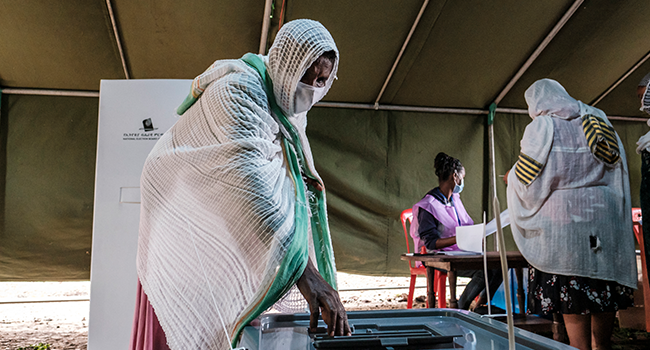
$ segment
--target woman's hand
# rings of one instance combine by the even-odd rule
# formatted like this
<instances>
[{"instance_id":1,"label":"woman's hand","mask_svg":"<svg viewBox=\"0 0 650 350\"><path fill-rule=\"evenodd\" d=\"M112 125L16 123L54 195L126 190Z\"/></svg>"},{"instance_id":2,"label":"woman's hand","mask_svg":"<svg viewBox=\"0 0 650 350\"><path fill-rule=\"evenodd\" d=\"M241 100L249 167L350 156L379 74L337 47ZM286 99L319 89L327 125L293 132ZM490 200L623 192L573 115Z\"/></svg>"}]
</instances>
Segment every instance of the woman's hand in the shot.
<instances>
[{"instance_id":1,"label":"woman's hand","mask_svg":"<svg viewBox=\"0 0 650 350\"><path fill-rule=\"evenodd\" d=\"M319 316L322 312L322 318L328 327L327 331L330 336L350 335L351 333L345 310L341 302L337 291L332 288L322 277L313 264L310 258L303 274L297 282L297 286L309 304L310 314L310 331L316 331Z\"/></svg>"},{"instance_id":2,"label":"woman's hand","mask_svg":"<svg viewBox=\"0 0 650 350\"><path fill-rule=\"evenodd\" d=\"M507 187L508 183L508 177L510 170L508 170L505 174L503 179Z\"/></svg>"},{"instance_id":3,"label":"woman's hand","mask_svg":"<svg viewBox=\"0 0 650 350\"><path fill-rule=\"evenodd\" d=\"M314 179L304 176L303 177L303 178L307 184L311 185L313 187L317 190L321 192L323 191L323 187L321 184L321 183Z\"/></svg>"}]
</instances>

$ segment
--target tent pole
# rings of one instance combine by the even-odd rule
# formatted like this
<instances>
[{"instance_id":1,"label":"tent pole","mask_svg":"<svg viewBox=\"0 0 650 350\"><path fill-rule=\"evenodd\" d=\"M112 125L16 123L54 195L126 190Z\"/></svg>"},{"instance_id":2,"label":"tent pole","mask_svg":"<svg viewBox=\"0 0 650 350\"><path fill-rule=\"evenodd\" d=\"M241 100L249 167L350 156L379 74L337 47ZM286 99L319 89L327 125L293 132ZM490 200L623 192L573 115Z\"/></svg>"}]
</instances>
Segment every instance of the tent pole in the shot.
<instances>
[{"instance_id":1,"label":"tent pole","mask_svg":"<svg viewBox=\"0 0 650 350\"><path fill-rule=\"evenodd\" d=\"M639 122L646 123L648 119L648 118L639 117L635 117L615 116L607 116L608 119L611 120L627 121L634 122Z\"/></svg>"},{"instance_id":2,"label":"tent pole","mask_svg":"<svg viewBox=\"0 0 650 350\"><path fill-rule=\"evenodd\" d=\"M481 109L429 107L419 106L387 105L378 105L357 103L339 102L319 102L314 107L339 108L374 110L399 111L410 112L452 114L481 115L487 115L490 111ZM608 119L612 120L616 120L647 123L648 118L628 116L608 116ZM495 108L497 113L523 114L528 115L528 109L508 108Z\"/></svg>"},{"instance_id":3,"label":"tent pole","mask_svg":"<svg viewBox=\"0 0 650 350\"><path fill-rule=\"evenodd\" d=\"M538 57L577 10L584 0L576 0L563 16L556 24L553 29L549 32L544 40L540 44L510 81L503 89L494 102L498 105L505 96L520 78Z\"/></svg>"},{"instance_id":4,"label":"tent pole","mask_svg":"<svg viewBox=\"0 0 650 350\"><path fill-rule=\"evenodd\" d=\"M490 155L490 167L492 174L492 192L494 197L497 197L496 186L497 186L496 177L496 166L495 153L494 130L494 119L496 112L496 103L494 103L488 108L490 108L488 116L489 149ZM499 208L495 208L493 209L498 210L493 213L495 216L499 216L500 212Z\"/></svg>"},{"instance_id":5,"label":"tent pole","mask_svg":"<svg viewBox=\"0 0 650 350\"><path fill-rule=\"evenodd\" d=\"M650 51L644 57L631 68L611 86L594 101L589 105L594 106L600 102L603 99L630 75L637 69L645 62L650 58Z\"/></svg>"},{"instance_id":6,"label":"tent pole","mask_svg":"<svg viewBox=\"0 0 650 350\"><path fill-rule=\"evenodd\" d=\"M347 103L343 102L320 102L315 105L317 107L375 110L398 111L427 113L450 114L477 115L487 115L490 111L479 109L447 108L414 106L388 105L378 105L376 109L374 104ZM93 91L67 90L45 89L7 88L0 88L0 92L9 95L29 95L52 96L87 97L95 98L99 97L99 91ZM608 116L608 119L615 120L646 123L648 118L627 116ZM503 108L496 108L496 113L528 114L527 109Z\"/></svg>"},{"instance_id":7,"label":"tent pole","mask_svg":"<svg viewBox=\"0 0 650 350\"><path fill-rule=\"evenodd\" d=\"M496 103L492 103L489 108L488 121L488 125L490 156L490 164L492 177L493 211L497 226L496 239L501 262L502 275L505 289L505 300L507 324L508 330L509 350L515 350L514 327L514 323L512 311L512 299L510 289L510 280L508 272L508 266L506 252L505 241L501 225L500 214L500 204L497 196L496 177L496 164L495 153L494 130L494 120L496 112Z\"/></svg>"},{"instance_id":8,"label":"tent pole","mask_svg":"<svg viewBox=\"0 0 650 350\"><path fill-rule=\"evenodd\" d=\"M118 50L120 56L123 69L126 79L131 79L127 68L126 61L122 46L113 10L110 0L106 0L106 4L108 9L109 15L112 25L114 35Z\"/></svg>"},{"instance_id":9,"label":"tent pole","mask_svg":"<svg viewBox=\"0 0 650 350\"><path fill-rule=\"evenodd\" d=\"M432 113L447 113L470 114L475 114L479 115L489 113L485 110L475 109L449 108L428 107L416 106L384 105L340 102L319 102L314 106L319 107L342 108L358 109L383 110L417 112Z\"/></svg>"},{"instance_id":10,"label":"tent pole","mask_svg":"<svg viewBox=\"0 0 650 350\"><path fill-rule=\"evenodd\" d=\"M270 28L270 19L272 7L272 0L266 0L265 2L264 15L262 25L262 29L258 54L262 55L266 54L266 46L268 37L268 33Z\"/></svg>"},{"instance_id":11,"label":"tent pole","mask_svg":"<svg viewBox=\"0 0 650 350\"><path fill-rule=\"evenodd\" d=\"M0 90L3 94L12 95L31 95L54 96L84 97L92 97L96 98L100 96L98 91L85 91L63 90L32 89L12 88L2 88Z\"/></svg>"},{"instance_id":12,"label":"tent pole","mask_svg":"<svg viewBox=\"0 0 650 350\"><path fill-rule=\"evenodd\" d=\"M379 105L379 101L381 98L400 60L422 16L430 0L425 0L423 3L421 8L411 28L391 69L377 97L374 105L377 106Z\"/></svg>"}]
</instances>

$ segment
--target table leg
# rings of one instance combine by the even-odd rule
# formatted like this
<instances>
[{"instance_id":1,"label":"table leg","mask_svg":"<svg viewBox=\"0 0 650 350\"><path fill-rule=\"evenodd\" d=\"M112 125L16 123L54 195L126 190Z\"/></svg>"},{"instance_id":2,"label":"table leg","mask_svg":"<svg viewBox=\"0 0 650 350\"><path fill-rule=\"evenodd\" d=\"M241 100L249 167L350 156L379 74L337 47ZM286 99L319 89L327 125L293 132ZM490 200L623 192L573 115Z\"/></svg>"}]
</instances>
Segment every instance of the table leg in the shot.
<instances>
[{"instance_id":1,"label":"table leg","mask_svg":"<svg viewBox=\"0 0 650 350\"><path fill-rule=\"evenodd\" d=\"M427 287L427 300L429 308L435 308L436 306L436 300L434 284L435 274L435 269L432 267L428 267L427 265L426 269L427 275L426 273Z\"/></svg>"},{"instance_id":2,"label":"table leg","mask_svg":"<svg viewBox=\"0 0 650 350\"><path fill-rule=\"evenodd\" d=\"M553 323L552 325L553 339L559 342L566 343L568 342L568 336L562 315L558 313L553 313Z\"/></svg>"},{"instance_id":3,"label":"table leg","mask_svg":"<svg viewBox=\"0 0 650 350\"><path fill-rule=\"evenodd\" d=\"M456 297L456 281L457 277L456 272L455 270L451 270L447 272L447 273L449 284L450 292L449 301L450 299L449 307L452 308L458 308L458 303Z\"/></svg>"},{"instance_id":4,"label":"table leg","mask_svg":"<svg viewBox=\"0 0 650 350\"><path fill-rule=\"evenodd\" d=\"M519 314L525 314L526 307L525 302L525 294L523 286L523 268L515 268L515 272L517 281L517 299L519 307Z\"/></svg>"}]
</instances>

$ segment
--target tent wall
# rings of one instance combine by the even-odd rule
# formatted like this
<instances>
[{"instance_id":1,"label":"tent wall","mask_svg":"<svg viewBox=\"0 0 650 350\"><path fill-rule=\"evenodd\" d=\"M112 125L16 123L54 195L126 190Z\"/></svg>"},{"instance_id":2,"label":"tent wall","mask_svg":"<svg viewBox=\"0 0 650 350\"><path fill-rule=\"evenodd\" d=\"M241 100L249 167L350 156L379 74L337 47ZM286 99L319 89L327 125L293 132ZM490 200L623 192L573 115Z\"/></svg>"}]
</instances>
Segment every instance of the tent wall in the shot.
<instances>
[{"instance_id":1,"label":"tent wall","mask_svg":"<svg viewBox=\"0 0 650 350\"><path fill-rule=\"evenodd\" d=\"M462 196L466 208L475 221L480 221L484 210L491 217L486 119L485 115L438 114L329 108L320 108L311 110L307 130L317 167L326 184L330 222L337 265L341 271L374 275L402 275L407 273L407 264L398 258L405 250L404 236L399 217L402 210L409 208L438 183L432 165L438 152L444 152L461 160L467 171L466 184ZM72 280L89 278L98 100L94 98L50 97L3 95L0 119L0 280ZM530 119L527 115L497 114L495 125L497 174L503 175L517 159L520 138ZM640 158L634 151L636 140L648 130L644 124L613 121L614 126L624 143L629 162L633 206L639 206ZM507 206L503 181L499 177L497 184L502 210ZM517 249L507 228L507 249Z\"/></svg>"},{"instance_id":2,"label":"tent wall","mask_svg":"<svg viewBox=\"0 0 650 350\"><path fill-rule=\"evenodd\" d=\"M307 129L317 167L324 180L327 189L328 207L337 267L342 271L366 274L403 274L408 272L406 263L398 258L405 250L404 234L399 217L402 210L409 208L438 184L433 165L437 152L444 152L460 159L466 168L467 176L463 193L463 201L472 218L478 218L484 209L484 199L488 183L484 180L485 163L485 116L433 114L326 108L316 108L310 114Z\"/></svg>"},{"instance_id":3,"label":"tent wall","mask_svg":"<svg viewBox=\"0 0 650 350\"><path fill-rule=\"evenodd\" d=\"M98 98L88 98L3 95L0 118L0 279L7 281L50 280L72 280L89 278L97 126Z\"/></svg>"}]
</instances>

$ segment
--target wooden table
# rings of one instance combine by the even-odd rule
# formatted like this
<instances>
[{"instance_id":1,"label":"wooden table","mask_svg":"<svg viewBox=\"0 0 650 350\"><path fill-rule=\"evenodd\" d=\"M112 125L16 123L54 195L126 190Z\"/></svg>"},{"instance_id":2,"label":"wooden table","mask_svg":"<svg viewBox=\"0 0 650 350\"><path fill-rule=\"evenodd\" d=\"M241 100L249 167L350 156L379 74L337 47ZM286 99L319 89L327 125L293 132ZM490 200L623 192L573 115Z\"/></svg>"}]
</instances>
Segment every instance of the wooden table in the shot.
<instances>
[{"instance_id":1,"label":"wooden table","mask_svg":"<svg viewBox=\"0 0 650 350\"><path fill-rule=\"evenodd\" d=\"M459 255L427 254L411 255L401 254L401 260L421 261L425 266L427 270L427 295L430 307L435 307L435 295L433 279L435 268L448 271L448 275L450 291L450 308L457 308L456 291L456 270L483 270L483 255ZM506 253L509 268L515 268L518 285L517 292L520 313L525 313L525 297L523 289L523 268L529 265L520 252L511 251ZM499 252L487 252L487 265L488 269L501 269Z\"/></svg>"}]
</instances>

